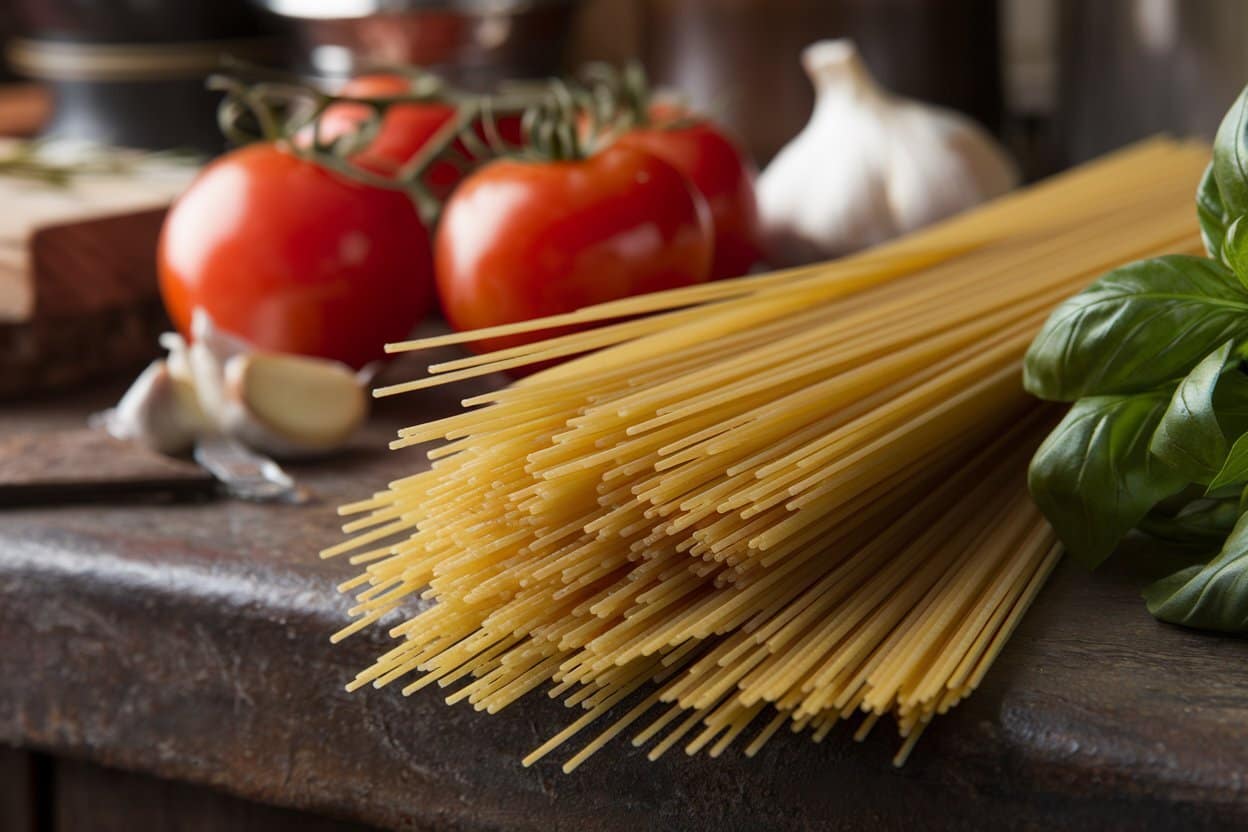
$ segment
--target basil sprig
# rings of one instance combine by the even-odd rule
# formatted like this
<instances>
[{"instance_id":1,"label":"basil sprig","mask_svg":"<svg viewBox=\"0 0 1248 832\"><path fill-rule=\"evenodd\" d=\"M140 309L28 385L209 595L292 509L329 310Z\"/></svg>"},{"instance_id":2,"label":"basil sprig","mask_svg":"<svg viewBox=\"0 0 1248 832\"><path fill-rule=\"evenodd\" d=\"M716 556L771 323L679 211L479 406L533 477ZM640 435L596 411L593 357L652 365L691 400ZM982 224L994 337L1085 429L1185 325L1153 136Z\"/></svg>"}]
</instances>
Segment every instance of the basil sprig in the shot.
<instances>
[{"instance_id":1,"label":"basil sprig","mask_svg":"<svg viewBox=\"0 0 1248 832\"><path fill-rule=\"evenodd\" d=\"M1031 492L1072 555L1091 567L1103 561L1132 529L1209 553L1207 560L1163 578L1144 592L1149 610L1160 620L1210 630L1248 633L1248 389L1248 218L1248 92L1246 88L1224 119L1216 137L1213 158L1196 192L1197 214L1208 257L1166 255L1114 269L1054 311L1031 346L1024 362L1024 385L1041 399L1074 403L1069 412L1036 453L1028 473Z\"/></svg>"}]
</instances>

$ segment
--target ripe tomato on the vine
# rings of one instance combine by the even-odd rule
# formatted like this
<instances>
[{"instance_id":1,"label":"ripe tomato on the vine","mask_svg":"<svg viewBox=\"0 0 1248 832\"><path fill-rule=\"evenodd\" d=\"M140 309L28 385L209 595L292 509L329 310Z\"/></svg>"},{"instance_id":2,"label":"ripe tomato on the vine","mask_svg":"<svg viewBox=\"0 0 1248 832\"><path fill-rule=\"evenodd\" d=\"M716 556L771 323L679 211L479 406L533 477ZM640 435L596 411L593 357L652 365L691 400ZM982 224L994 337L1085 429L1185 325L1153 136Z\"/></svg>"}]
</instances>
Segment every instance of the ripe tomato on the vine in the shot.
<instances>
[{"instance_id":1,"label":"ripe tomato on the vine","mask_svg":"<svg viewBox=\"0 0 1248 832\"><path fill-rule=\"evenodd\" d=\"M367 145L351 158L355 164L382 175L392 175L419 153L436 133L456 116L456 109L452 104L433 100L425 102L391 105L382 115L376 134ZM319 134L322 141L330 142L362 128L374 111L363 103L339 102L327 108L320 121ZM394 74L373 74L356 77L347 82L341 90L343 95L361 99L396 97L411 91L410 79ZM425 182L437 198L445 199L462 178L462 170L450 161L437 161L425 173ZM495 118L495 125L501 138L510 145L517 146L523 141L520 115L506 114ZM464 160L473 161L474 156L460 139L453 143L454 152ZM484 142L486 131L484 125L477 123L473 130Z\"/></svg>"},{"instance_id":2,"label":"ripe tomato on the vine","mask_svg":"<svg viewBox=\"0 0 1248 832\"><path fill-rule=\"evenodd\" d=\"M711 274L713 280L744 275L761 258L760 231L754 184L757 176L757 169L735 141L709 120L686 115L668 107L651 107L649 124L626 132L617 139L618 143L650 151L671 164L689 179L707 201L714 230L714 259Z\"/></svg>"},{"instance_id":3,"label":"ripe tomato on the vine","mask_svg":"<svg viewBox=\"0 0 1248 832\"><path fill-rule=\"evenodd\" d=\"M202 306L224 330L240 335L264 349L330 358L357 367L384 355L384 343L405 338L434 301L429 237L410 198L404 192L361 184L271 144L253 144L229 153L210 164L173 205L163 227L158 250L159 283L166 307L177 328L189 337L192 311Z\"/></svg>"},{"instance_id":4,"label":"ripe tomato on the vine","mask_svg":"<svg viewBox=\"0 0 1248 832\"><path fill-rule=\"evenodd\" d=\"M434 252L437 285L446 317L457 330L478 328L567 312L596 303L654 291L705 282L711 273L712 243L710 216L704 200L678 170L658 157L633 147L614 145L585 159L541 162L501 159L482 167L463 182L446 205L435 237ZM476 350L490 350L538 340L543 333L492 339L472 345Z\"/></svg>"}]
</instances>

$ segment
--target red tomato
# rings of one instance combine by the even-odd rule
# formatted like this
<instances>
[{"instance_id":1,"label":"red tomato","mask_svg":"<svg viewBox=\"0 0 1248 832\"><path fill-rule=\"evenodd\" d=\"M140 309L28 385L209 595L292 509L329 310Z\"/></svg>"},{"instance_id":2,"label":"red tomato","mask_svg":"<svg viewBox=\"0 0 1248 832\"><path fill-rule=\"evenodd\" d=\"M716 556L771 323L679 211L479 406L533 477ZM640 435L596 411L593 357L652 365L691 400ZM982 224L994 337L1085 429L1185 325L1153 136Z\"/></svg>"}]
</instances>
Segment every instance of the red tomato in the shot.
<instances>
[{"instance_id":1,"label":"red tomato","mask_svg":"<svg viewBox=\"0 0 1248 832\"><path fill-rule=\"evenodd\" d=\"M709 277L712 249L709 215L704 201L677 170L654 155L629 147L613 146L584 160L551 162L495 161L468 177L446 205L435 239L435 275L445 314L455 329L466 330L565 312L608 300L703 282ZM484 351L534 341L544 333L486 340L473 346Z\"/></svg>"},{"instance_id":2,"label":"red tomato","mask_svg":"<svg viewBox=\"0 0 1248 832\"><path fill-rule=\"evenodd\" d=\"M456 115L453 105L436 102L428 103L392 105L384 114L376 135L367 147L353 157L353 162L380 174L391 175L413 158L438 131ZM369 118L372 111L367 105L343 102L331 105L321 118L320 133L322 141L331 141L356 130ZM401 75L381 74L362 76L351 80L341 89L344 95L362 99L398 96L410 92L410 82ZM425 180L437 198L445 199L461 179L460 169L447 161L432 165ZM520 116L508 115L497 118L496 125L501 137L512 146L523 143ZM461 141L454 146L464 156L471 158ZM476 133L483 138L485 134L484 126L477 124Z\"/></svg>"},{"instance_id":3,"label":"red tomato","mask_svg":"<svg viewBox=\"0 0 1248 832\"><path fill-rule=\"evenodd\" d=\"M711 274L713 280L744 275L761 257L759 222L754 187L757 171L736 143L709 121L698 121L690 125L668 129L658 126L633 130L620 137L618 143L646 150L663 158L688 178L707 201L714 229L714 261ZM657 107L653 113L657 125L671 116Z\"/></svg>"},{"instance_id":4,"label":"red tomato","mask_svg":"<svg viewBox=\"0 0 1248 832\"><path fill-rule=\"evenodd\" d=\"M336 359L357 367L382 356L384 343L405 338L432 303L431 257L428 236L409 198L402 192L367 186L344 178L270 144L256 144L228 153L207 167L172 208L163 227L158 250L159 284L166 308L178 329L188 336L193 308L203 307L224 330L243 336L265 349Z\"/></svg>"}]
</instances>

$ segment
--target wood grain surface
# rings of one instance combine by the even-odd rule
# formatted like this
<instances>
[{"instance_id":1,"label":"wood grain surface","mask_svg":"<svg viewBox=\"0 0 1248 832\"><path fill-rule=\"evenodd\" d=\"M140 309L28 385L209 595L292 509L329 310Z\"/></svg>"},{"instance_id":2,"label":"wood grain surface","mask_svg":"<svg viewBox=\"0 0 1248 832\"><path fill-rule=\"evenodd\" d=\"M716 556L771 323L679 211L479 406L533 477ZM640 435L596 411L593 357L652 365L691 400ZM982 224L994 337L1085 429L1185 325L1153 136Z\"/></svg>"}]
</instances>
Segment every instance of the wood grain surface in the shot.
<instances>
[{"instance_id":1,"label":"wood grain surface","mask_svg":"<svg viewBox=\"0 0 1248 832\"><path fill-rule=\"evenodd\" d=\"M34 769L31 754L17 749L0 746L0 830L7 832L36 832L35 786Z\"/></svg>"},{"instance_id":2,"label":"wood grain surface","mask_svg":"<svg viewBox=\"0 0 1248 832\"><path fill-rule=\"evenodd\" d=\"M369 832L369 827L254 804L213 791L181 783L106 769L77 760L65 760L56 762L50 785L50 815L44 828L52 832L234 832Z\"/></svg>"},{"instance_id":3,"label":"wood grain surface","mask_svg":"<svg viewBox=\"0 0 1248 832\"><path fill-rule=\"evenodd\" d=\"M122 172L79 174L63 184L52 184L25 177L0 174L0 304L0 400L40 390L64 388L87 379L128 371L155 356L155 336L169 327L157 292L156 245L168 205L195 175L194 166L126 157ZM0 157L15 152L16 144L0 138Z\"/></svg>"},{"instance_id":4,"label":"wood grain surface","mask_svg":"<svg viewBox=\"0 0 1248 832\"><path fill-rule=\"evenodd\" d=\"M331 648L327 636L344 621L348 604L332 587L353 573L345 563L318 561L315 551L338 537L334 505L369 493L421 464L421 449L386 453L383 443L395 427L451 408L459 392L387 400L350 454L293 470L319 497L306 507L220 502L160 506L87 506L0 510L0 740L227 791L249 799L393 828L557 830L1046 829L1225 829L1248 825L1248 643L1162 626L1149 617L1138 595L1140 552L1125 552L1118 566L1089 575L1070 563L1061 566L975 696L931 727L902 771L889 765L898 738L883 724L860 746L838 729L822 745L784 731L751 761L733 749L717 760L674 753L653 764L626 742L616 741L570 777L560 774L558 756L525 770L518 759L570 719L562 705L536 695L494 717L443 703L435 689L404 699L395 688L346 694L341 687L387 642L382 633L366 633ZM0 430L64 428L117 391L103 390L94 400L50 400L0 414Z\"/></svg>"},{"instance_id":5,"label":"wood grain surface","mask_svg":"<svg viewBox=\"0 0 1248 832\"><path fill-rule=\"evenodd\" d=\"M110 500L141 496L163 497L169 499L207 496L215 490L215 479L195 463L164 456L133 442L117 440L100 430L79 427L64 430L16 432L0 437L0 507L23 503L57 504L85 500Z\"/></svg>"}]
</instances>

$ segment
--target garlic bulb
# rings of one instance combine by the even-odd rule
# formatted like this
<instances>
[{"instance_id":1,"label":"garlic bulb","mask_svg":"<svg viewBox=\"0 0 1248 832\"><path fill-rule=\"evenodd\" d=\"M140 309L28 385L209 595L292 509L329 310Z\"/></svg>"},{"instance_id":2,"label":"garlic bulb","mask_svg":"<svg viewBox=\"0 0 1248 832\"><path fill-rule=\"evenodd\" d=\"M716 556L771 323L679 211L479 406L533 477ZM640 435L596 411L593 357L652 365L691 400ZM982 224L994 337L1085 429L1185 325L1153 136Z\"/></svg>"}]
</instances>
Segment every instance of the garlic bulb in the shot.
<instances>
[{"instance_id":1,"label":"garlic bulb","mask_svg":"<svg viewBox=\"0 0 1248 832\"><path fill-rule=\"evenodd\" d=\"M954 214L1011 189L1020 178L1011 160L985 131L966 118L951 111L900 98L881 88L869 73L852 41L827 39L804 49L801 62L815 87L816 101L810 122L784 147L759 178L757 193L767 255L773 266L797 265L838 256L869 246Z\"/></svg>"},{"instance_id":2,"label":"garlic bulb","mask_svg":"<svg viewBox=\"0 0 1248 832\"><path fill-rule=\"evenodd\" d=\"M280 459L318 455L339 448L363 422L368 414L367 378L338 362L302 356L259 352L245 341L216 328L209 316L197 309L192 321L193 344L172 332L160 338L169 355L154 362L132 385L115 408L105 413L99 421L115 437L136 440L157 451L170 454L184 453L204 437L225 436Z\"/></svg>"}]
</instances>

